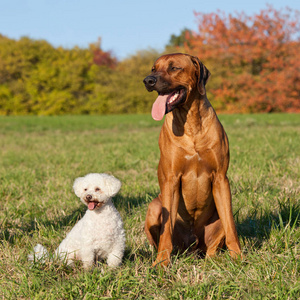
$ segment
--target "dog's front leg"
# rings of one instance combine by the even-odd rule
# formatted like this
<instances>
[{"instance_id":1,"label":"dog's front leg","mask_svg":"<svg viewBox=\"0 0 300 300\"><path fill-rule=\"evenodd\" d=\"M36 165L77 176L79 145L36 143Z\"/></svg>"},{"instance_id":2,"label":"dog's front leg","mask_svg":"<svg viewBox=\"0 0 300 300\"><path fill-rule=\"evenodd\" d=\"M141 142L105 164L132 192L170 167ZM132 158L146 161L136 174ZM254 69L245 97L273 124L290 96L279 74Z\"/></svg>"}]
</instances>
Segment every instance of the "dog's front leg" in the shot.
<instances>
[{"instance_id":1,"label":"dog's front leg","mask_svg":"<svg viewBox=\"0 0 300 300\"><path fill-rule=\"evenodd\" d=\"M172 244L174 228L179 204L179 179L173 177L165 181L161 186L162 212L162 223L159 241L158 252L157 258L153 265L154 266L158 264L163 266L167 266L170 261L170 256L173 249L173 244Z\"/></svg>"},{"instance_id":2,"label":"dog's front leg","mask_svg":"<svg viewBox=\"0 0 300 300\"><path fill-rule=\"evenodd\" d=\"M108 266L113 268L116 267L120 266L122 262L123 252L124 254L125 241L120 239L120 237L119 236L119 240L116 241L112 248L110 253L108 254L107 261Z\"/></svg>"},{"instance_id":3,"label":"dog's front leg","mask_svg":"<svg viewBox=\"0 0 300 300\"><path fill-rule=\"evenodd\" d=\"M213 195L217 210L222 224L225 232L225 241L226 245L229 250L232 257L236 257L241 255L241 249L233 217L231 197L230 187L228 179L226 175L221 174L217 174L214 180L213 185Z\"/></svg>"},{"instance_id":4,"label":"dog's front leg","mask_svg":"<svg viewBox=\"0 0 300 300\"><path fill-rule=\"evenodd\" d=\"M94 250L90 247L85 247L81 249L80 254L84 269L90 269L94 264L95 259L95 255Z\"/></svg>"}]
</instances>

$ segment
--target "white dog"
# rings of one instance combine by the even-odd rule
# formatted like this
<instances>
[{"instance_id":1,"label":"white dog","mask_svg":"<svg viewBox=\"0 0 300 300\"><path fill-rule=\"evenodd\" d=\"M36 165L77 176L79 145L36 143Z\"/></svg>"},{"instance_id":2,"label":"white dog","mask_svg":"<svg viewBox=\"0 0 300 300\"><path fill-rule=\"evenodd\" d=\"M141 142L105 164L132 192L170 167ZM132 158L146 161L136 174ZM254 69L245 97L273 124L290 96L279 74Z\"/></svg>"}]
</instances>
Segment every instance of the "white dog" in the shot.
<instances>
[{"instance_id":1,"label":"white dog","mask_svg":"<svg viewBox=\"0 0 300 300\"><path fill-rule=\"evenodd\" d=\"M75 180L73 187L75 193L86 206L87 204L88 209L83 217L73 228L55 251L55 256L62 260L66 260L68 264L72 264L74 260L81 260L85 269L90 268L99 259L107 259L108 266L115 267L121 265L125 247L125 233L121 217L119 213L113 204L111 198L117 194L121 186L121 182L113 176L106 174L91 173L84 177L80 177ZM33 248L35 253L29 256L29 260L43 260L50 255L42 245L39 244Z\"/></svg>"}]
</instances>

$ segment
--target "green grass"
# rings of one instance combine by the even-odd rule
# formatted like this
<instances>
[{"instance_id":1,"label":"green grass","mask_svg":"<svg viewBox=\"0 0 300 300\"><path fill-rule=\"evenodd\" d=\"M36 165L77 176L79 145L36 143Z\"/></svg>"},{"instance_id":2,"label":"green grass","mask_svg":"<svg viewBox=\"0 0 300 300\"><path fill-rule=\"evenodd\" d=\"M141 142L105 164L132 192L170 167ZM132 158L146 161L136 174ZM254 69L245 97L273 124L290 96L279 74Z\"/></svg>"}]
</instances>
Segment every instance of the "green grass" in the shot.
<instances>
[{"instance_id":1,"label":"green grass","mask_svg":"<svg viewBox=\"0 0 300 300\"><path fill-rule=\"evenodd\" d=\"M164 271L150 267L157 253L149 247L143 232L143 224L148 203L159 191L156 174L159 159L158 138L161 122L154 122L149 115L108 116L24 117L0 117L0 240L0 297L7 299L170 299L298 299L300 295L299 267L300 249L299 193L300 189L300 115L286 114L258 115L224 115L220 118L229 137L231 153L231 162L228 174L231 184L234 214L244 257L242 261L233 261L226 251L213 259L200 259L193 255L173 255L171 267ZM119 178L123 184L121 191L113 200L122 215L127 235L126 251L122 267L111 270L105 264L85 273L79 263L74 269L58 263L47 263L43 265L31 265L27 260L27 256L36 243L42 243L52 252L84 212L84 207L72 192L72 185L75 178L91 172L107 172Z\"/></svg>"}]
</instances>

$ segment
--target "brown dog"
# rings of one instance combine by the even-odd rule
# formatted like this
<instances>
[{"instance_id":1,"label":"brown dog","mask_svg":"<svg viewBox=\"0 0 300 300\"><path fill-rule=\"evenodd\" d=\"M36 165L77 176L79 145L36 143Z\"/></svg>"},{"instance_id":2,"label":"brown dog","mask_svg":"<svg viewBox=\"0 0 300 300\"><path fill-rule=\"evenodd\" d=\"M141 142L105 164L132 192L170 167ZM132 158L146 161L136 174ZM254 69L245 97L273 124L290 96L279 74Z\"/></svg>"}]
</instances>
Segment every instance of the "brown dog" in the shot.
<instances>
[{"instance_id":1,"label":"brown dog","mask_svg":"<svg viewBox=\"0 0 300 300\"><path fill-rule=\"evenodd\" d=\"M178 250L197 250L208 256L213 256L219 248L223 247L225 243L232 257L240 255L241 250L232 213L231 194L228 179L226 175L229 163L229 150L227 136L212 107L206 96L205 85L210 75L206 67L195 57L184 54L171 54L160 57L154 64L151 74L144 79L144 83L148 91L158 91L158 97L152 107L152 117L156 120L161 120L166 113L159 139L159 145L161 154L158 169L158 177L161 193L149 205L146 217L145 230L149 242L159 250L155 264L167 265L170 261L170 256L174 247Z\"/></svg>"}]
</instances>

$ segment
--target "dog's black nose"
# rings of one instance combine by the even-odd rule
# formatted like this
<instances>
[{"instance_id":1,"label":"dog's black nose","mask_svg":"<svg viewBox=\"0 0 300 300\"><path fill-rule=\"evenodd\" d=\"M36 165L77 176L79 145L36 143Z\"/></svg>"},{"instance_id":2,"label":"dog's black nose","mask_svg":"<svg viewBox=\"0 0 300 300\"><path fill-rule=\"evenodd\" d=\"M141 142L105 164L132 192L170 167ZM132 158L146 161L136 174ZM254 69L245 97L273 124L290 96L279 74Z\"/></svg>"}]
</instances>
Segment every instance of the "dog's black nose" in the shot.
<instances>
[{"instance_id":1,"label":"dog's black nose","mask_svg":"<svg viewBox=\"0 0 300 300\"><path fill-rule=\"evenodd\" d=\"M147 76L143 81L146 87L154 87L154 85L155 85L157 81L156 77L152 76Z\"/></svg>"},{"instance_id":2,"label":"dog's black nose","mask_svg":"<svg viewBox=\"0 0 300 300\"><path fill-rule=\"evenodd\" d=\"M92 200L92 195L88 194L86 197L86 201L87 199L88 201Z\"/></svg>"}]
</instances>

